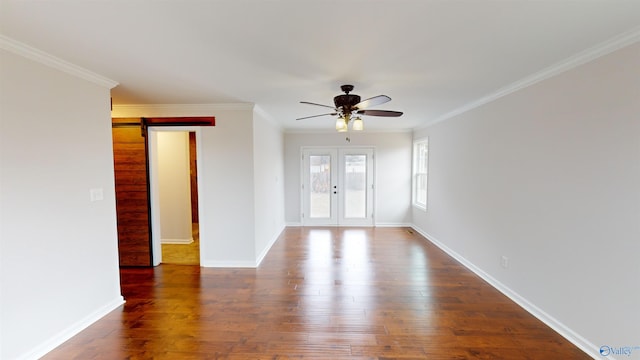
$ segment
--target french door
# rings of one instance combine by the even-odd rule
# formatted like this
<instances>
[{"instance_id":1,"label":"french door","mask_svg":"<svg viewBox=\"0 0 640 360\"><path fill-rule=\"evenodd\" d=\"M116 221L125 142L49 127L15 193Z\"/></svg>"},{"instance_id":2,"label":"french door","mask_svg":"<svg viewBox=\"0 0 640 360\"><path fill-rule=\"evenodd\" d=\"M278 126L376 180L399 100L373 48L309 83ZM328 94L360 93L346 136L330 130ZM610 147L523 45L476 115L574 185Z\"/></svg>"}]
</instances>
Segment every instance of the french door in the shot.
<instances>
[{"instance_id":1,"label":"french door","mask_svg":"<svg viewBox=\"0 0 640 360\"><path fill-rule=\"evenodd\" d=\"M374 172L373 155L373 148L307 148L302 151L302 163L303 175L302 194L303 204L302 223L306 226L373 226L373 193L374 187L373 176Z\"/></svg>"}]
</instances>

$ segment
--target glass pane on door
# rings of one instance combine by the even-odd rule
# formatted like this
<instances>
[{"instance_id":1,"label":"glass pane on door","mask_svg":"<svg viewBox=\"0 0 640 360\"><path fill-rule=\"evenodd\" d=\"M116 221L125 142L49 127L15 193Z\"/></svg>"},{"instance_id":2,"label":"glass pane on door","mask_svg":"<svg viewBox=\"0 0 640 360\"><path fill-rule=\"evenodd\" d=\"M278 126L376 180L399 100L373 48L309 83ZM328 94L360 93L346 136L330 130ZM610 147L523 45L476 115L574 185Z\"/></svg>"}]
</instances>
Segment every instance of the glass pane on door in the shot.
<instances>
[{"instance_id":1,"label":"glass pane on door","mask_svg":"<svg viewBox=\"0 0 640 360\"><path fill-rule=\"evenodd\" d=\"M310 173L308 186L310 195L309 201L310 207L309 212L311 218L331 218L331 155L310 155L309 160L309 169Z\"/></svg>"},{"instance_id":2,"label":"glass pane on door","mask_svg":"<svg viewBox=\"0 0 640 360\"><path fill-rule=\"evenodd\" d=\"M344 194L344 218L365 218L366 216L367 191L366 187L367 181L367 173L366 169L367 165L367 155L345 155Z\"/></svg>"}]
</instances>

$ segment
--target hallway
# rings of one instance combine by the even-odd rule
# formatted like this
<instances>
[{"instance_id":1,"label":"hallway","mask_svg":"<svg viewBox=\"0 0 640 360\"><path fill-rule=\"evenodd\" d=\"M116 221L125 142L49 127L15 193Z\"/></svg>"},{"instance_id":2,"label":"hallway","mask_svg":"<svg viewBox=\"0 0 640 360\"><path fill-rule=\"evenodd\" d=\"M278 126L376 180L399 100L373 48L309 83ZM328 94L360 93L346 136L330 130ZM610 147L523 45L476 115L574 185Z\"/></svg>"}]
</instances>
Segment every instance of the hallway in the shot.
<instances>
[{"instance_id":1,"label":"hallway","mask_svg":"<svg viewBox=\"0 0 640 360\"><path fill-rule=\"evenodd\" d=\"M165 264L194 265L200 265L200 251L199 228L198 223L192 223L192 230L193 242L189 244L162 244L162 263Z\"/></svg>"}]
</instances>

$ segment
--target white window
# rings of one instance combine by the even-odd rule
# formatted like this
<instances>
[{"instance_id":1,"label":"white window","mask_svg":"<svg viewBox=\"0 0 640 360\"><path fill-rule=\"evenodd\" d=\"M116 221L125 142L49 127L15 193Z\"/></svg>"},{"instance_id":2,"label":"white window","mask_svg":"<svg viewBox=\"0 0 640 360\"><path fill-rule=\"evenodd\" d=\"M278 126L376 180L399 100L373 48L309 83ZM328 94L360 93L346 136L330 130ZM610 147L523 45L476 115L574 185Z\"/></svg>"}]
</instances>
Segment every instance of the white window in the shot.
<instances>
[{"instance_id":1,"label":"white window","mask_svg":"<svg viewBox=\"0 0 640 360\"><path fill-rule=\"evenodd\" d=\"M413 155L413 190L412 188L413 205L419 208L426 210L427 206L427 188L428 180L427 182L428 166L428 140L427 138L414 142Z\"/></svg>"}]
</instances>

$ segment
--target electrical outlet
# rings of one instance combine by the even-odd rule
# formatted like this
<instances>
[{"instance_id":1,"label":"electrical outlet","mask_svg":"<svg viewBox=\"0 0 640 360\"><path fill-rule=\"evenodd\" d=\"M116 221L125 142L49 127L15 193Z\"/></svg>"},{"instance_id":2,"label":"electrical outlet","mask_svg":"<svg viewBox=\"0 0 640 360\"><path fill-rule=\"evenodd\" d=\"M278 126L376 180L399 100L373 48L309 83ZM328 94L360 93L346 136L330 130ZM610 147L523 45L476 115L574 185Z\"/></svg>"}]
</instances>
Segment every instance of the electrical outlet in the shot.
<instances>
[{"instance_id":1,"label":"electrical outlet","mask_svg":"<svg viewBox=\"0 0 640 360\"><path fill-rule=\"evenodd\" d=\"M509 265L509 259L508 257L503 255L502 257L501 255L500 264L501 266L506 269Z\"/></svg>"}]
</instances>

